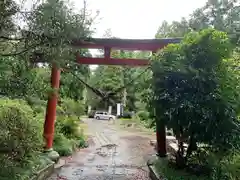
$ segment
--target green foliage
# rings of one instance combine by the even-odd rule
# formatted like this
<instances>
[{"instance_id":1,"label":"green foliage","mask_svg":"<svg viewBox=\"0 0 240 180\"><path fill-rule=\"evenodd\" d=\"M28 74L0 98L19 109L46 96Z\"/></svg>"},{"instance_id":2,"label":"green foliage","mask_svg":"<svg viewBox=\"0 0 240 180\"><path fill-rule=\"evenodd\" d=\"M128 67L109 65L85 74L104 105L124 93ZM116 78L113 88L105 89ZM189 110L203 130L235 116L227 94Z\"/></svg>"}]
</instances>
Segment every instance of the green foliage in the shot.
<instances>
[{"instance_id":1,"label":"green foliage","mask_svg":"<svg viewBox=\"0 0 240 180\"><path fill-rule=\"evenodd\" d=\"M0 112L1 134L1 149L7 153L15 152L13 158L20 159L32 152L38 151L42 144L41 136L40 132L42 131L41 122L34 118L32 109L28 105L22 101L18 100L0 99L0 104L1 108Z\"/></svg>"},{"instance_id":2,"label":"green foliage","mask_svg":"<svg viewBox=\"0 0 240 180\"><path fill-rule=\"evenodd\" d=\"M14 32L15 26L13 20L14 19L10 18L16 14L18 10L18 6L14 0L7 0L9 1L5 1L1 2L0 7L0 14L1 18L0 23L0 34L11 34L13 30Z\"/></svg>"},{"instance_id":3,"label":"green foliage","mask_svg":"<svg viewBox=\"0 0 240 180\"><path fill-rule=\"evenodd\" d=\"M37 114L45 114L46 106L47 105L46 101L40 99L35 97L36 98L32 97L27 97L26 100L29 105L30 105L33 110L34 113Z\"/></svg>"},{"instance_id":4,"label":"green foliage","mask_svg":"<svg viewBox=\"0 0 240 180\"><path fill-rule=\"evenodd\" d=\"M32 155L37 153L41 150L42 146L42 124L39 120L34 117L32 109L22 100L0 99L0 130L1 128L0 137L0 147L1 145L0 152L1 168L0 175L2 177L9 177L10 174L13 179L19 179L19 176L21 176L21 171L23 171L22 167L29 165L28 160L32 160Z\"/></svg>"},{"instance_id":5,"label":"green foliage","mask_svg":"<svg viewBox=\"0 0 240 180\"><path fill-rule=\"evenodd\" d=\"M76 148L84 148L87 146L86 143L84 135L82 130L80 129L79 122L76 121L76 118L63 116L60 119L59 117L56 123L56 132L54 138L54 149L62 156L66 156L71 155Z\"/></svg>"},{"instance_id":6,"label":"green foliage","mask_svg":"<svg viewBox=\"0 0 240 180\"><path fill-rule=\"evenodd\" d=\"M168 128L172 129L180 143L179 150L179 154L185 154L181 145L182 140L186 140L189 145L187 151L186 158L189 157L196 148L196 143L203 143L210 146L216 150L224 149L228 150L237 143L233 143L239 135L238 128L237 113L239 105L239 97L238 88L236 82L232 82L232 79L237 78L230 72L232 71L228 64L228 60L230 53L230 45L226 34L212 29L208 29L197 33L191 33L184 37L183 42L177 45L169 45L154 57L152 68L154 75L154 99L156 111L157 121L165 122Z\"/></svg>"},{"instance_id":7,"label":"green foliage","mask_svg":"<svg viewBox=\"0 0 240 180\"><path fill-rule=\"evenodd\" d=\"M60 105L62 108L65 114L65 115L74 116L74 115L79 117L83 115L84 115L85 108L82 102L78 101L80 102L77 102L72 99L61 99L61 105Z\"/></svg>"},{"instance_id":8,"label":"green foliage","mask_svg":"<svg viewBox=\"0 0 240 180\"><path fill-rule=\"evenodd\" d=\"M1 180L7 180L11 178L11 180L27 180L31 178L40 170L44 168L48 165L54 162L52 162L52 161L45 156L40 153L41 154L35 154L27 157L22 160L21 163L17 164L10 164L12 165L8 167L10 168L1 168L0 170Z\"/></svg>"},{"instance_id":9,"label":"green foliage","mask_svg":"<svg viewBox=\"0 0 240 180\"><path fill-rule=\"evenodd\" d=\"M219 179L233 180L237 180L239 178L240 172L240 155L239 151L233 151L232 153L227 156L222 158L222 157L217 156L213 157L216 158L212 160L212 162L216 163L212 165L213 168L212 179L216 180Z\"/></svg>"},{"instance_id":10,"label":"green foliage","mask_svg":"<svg viewBox=\"0 0 240 180\"><path fill-rule=\"evenodd\" d=\"M113 92L119 88L122 87L123 83L122 76L122 68L117 66L99 66L94 72L94 73L90 78L90 84L95 88L99 89L104 92L106 93ZM89 92L89 94L88 101L94 106L98 106L99 109L107 108L107 103L110 103L105 101L107 101L108 100L103 100L101 99L91 92ZM120 102L122 97L122 92L121 90L118 94L112 97L111 98L116 102Z\"/></svg>"},{"instance_id":11,"label":"green foliage","mask_svg":"<svg viewBox=\"0 0 240 180\"><path fill-rule=\"evenodd\" d=\"M136 68L109 66L103 67L105 66L99 66L90 77L89 83L94 87L106 93L112 93L110 92L116 93L110 97L114 102L122 102L125 106L125 110L132 111L138 110L138 108L145 107L147 103L146 100L148 97L148 92L150 91L150 87L151 71L145 68ZM92 107L102 109L106 109L108 104L111 104L113 107L113 111L116 111L116 103L113 103L107 99L102 100L102 98L97 97L94 93L89 90L87 96L88 94L88 104L92 105ZM113 50L112 53L112 57L117 58L137 58L146 59L151 55L147 52L135 52L121 51ZM139 107L140 103L142 103L141 107Z\"/></svg>"},{"instance_id":12,"label":"green foliage","mask_svg":"<svg viewBox=\"0 0 240 180\"><path fill-rule=\"evenodd\" d=\"M71 69L70 74L69 72L65 72L61 73L61 80L60 93L60 97L66 99L71 99L75 101L82 101L84 100L84 96L83 92L85 88L85 87L76 77L71 74L71 72L77 74L75 75L79 77L82 79L87 80L87 77L89 73L89 68L81 65L82 66L72 66Z\"/></svg>"},{"instance_id":13,"label":"green foliage","mask_svg":"<svg viewBox=\"0 0 240 180\"><path fill-rule=\"evenodd\" d=\"M78 117L74 116L71 116L62 115L58 116L55 124L55 128L54 145L54 149L62 156L66 156L71 155L76 148L85 148L87 145L85 139L85 137L83 131L80 126L80 122Z\"/></svg>"},{"instance_id":14,"label":"green foliage","mask_svg":"<svg viewBox=\"0 0 240 180\"><path fill-rule=\"evenodd\" d=\"M209 179L209 177L199 176L193 175L187 172L182 171L174 169L169 163L169 162L163 159L159 159L159 160L154 162L154 167L156 168L157 172L164 176L166 179L171 180L204 180Z\"/></svg>"},{"instance_id":15,"label":"green foliage","mask_svg":"<svg viewBox=\"0 0 240 180\"><path fill-rule=\"evenodd\" d=\"M61 156L68 156L72 154L76 148L86 148L87 146L85 138L83 134L78 135L77 137L71 138L70 138L66 136L60 132L57 131L54 136L54 150L56 150L59 154Z\"/></svg>"},{"instance_id":16,"label":"green foliage","mask_svg":"<svg viewBox=\"0 0 240 180\"><path fill-rule=\"evenodd\" d=\"M73 152L74 143L71 140L64 136L65 135L61 133L57 133L57 131L54 136L54 150L56 150L58 152L60 156L68 156L72 154Z\"/></svg>"},{"instance_id":17,"label":"green foliage","mask_svg":"<svg viewBox=\"0 0 240 180\"><path fill-rule=\"evenodd\" d=\"M192 31L199 31L208 28L214 28L221 31L227 32L231 41L235 45L239 45L239 31L240 27L239 24L239 20L240 8L236 0L226 0L228 1L220 0L208 0L204 6L196 9L190 16L190 18L182 18L181 21L174 21L171 23L166 22L168 21L163 21L158 29L155 38L174 37L182 37L186 34Z\"/></svg>"},{"instance_id":18,"label":"green foliage","mask_svg":"<svg viewBox=\"0 0 240 180\"><path fill-rule=\"evenodd\" d=\"M147 121L149 118L149 113L145 111L139 111L137 114L137 115L140 119L142 121Z\"/></svg>"},{"instance_id":19,"label":"green foliage","mask_svg":"<svg viewBox=\"0 0 240 180\"><path fill-rule=\"evenodd\" d=\"M78 149L79 148L86 148L88 146L86 142L86 140L83 134L79 137L78 137L76 141Z\"/></svg>"},{"instance_id":20,"label":"green foliage","mask_svg":"<svg viewBox=\"0 0 240 180\"><path fill-rule=\"evenodd\" d=\"M68 138L74 138L78 136L79 134L79 121L77 117L73 116L61 116L57 118L56 125L56 130L57 128L59 132L63 134Z\"/></svg>"},{"instance_id":21,"label":"green foliage","mask_svg":"<svg viewBox=\"0 0 240 180\"><path fill-rule=\"evenodd\" d=\"M208 153L208 155L204 154L204 158L202 155L201 158L203 159L197 159L199 160L203 163L207 163L209 167L213 168L212 169L212 173L207 176L203 176L203 175L198 176L194 175L189 172L180 170L174 168L172 164L167 161L161 160L161 159L155 162L155 167L159 173L164 174L164 175L167 179L174 180L179 179L190 180L199 179L206 180L204 179L215 180L238 180L240 172L240 159L239 152L234 152L224 158L217 156L213 153Z\"/></svg>"},{"instance_id":22,"label":"green foliage","mask_svg":"<svg viewBox=\"0 0 240 180\"><path fill-rule=\"evenodd\" d=\"M0 139L0 160L2 160L0 171L0 179L14 179L21 180L30 179L30 175L41 168L41 163L38 158L38 151L43 148L42 139L43 123L48 96L50 91L52 90L50 86L51 62L57 60L57 65L64 68L61 75L60 97L64 98L62 105L57 107L57 114L64 116L65 120L61 127L64 134L59 138L55 138L57 151L64 155L70 154L76 146L82 147L85 141L82 132L77 132L74 128L78 127L76 116L82 115L84 111L82 100L84 87L71 73L82 76L86 80L89 73L89 66L78 66L74 63L76 50L69 46L71 39L87 39L92 33L90 29L93 18L89 16L85 7L77 13L72 12L72 6L67 2L63 0L52 0L33 2L34 6L29 8L27 12L20 7L27 7L23 3L18 1L19 5L13 0L7 0L0 3L0 63L0 93L1 97L17 98L22 100L0 99L0 124L1 128ZM87 50L81 50L80 54L85 57L90 55ZM14 19L21 19L21 27ZM58 127L55 132L60 135ZM69 113L75 117L68 117ZM39 61L44 63L38 64Z\"/></svg>"},{"instance_id":23,"label":"green foliage","mask_svg":"<svg viewBox=\"0 0 240 180\"><path fill-rule=\"evenodd\" d=\"M232 152L232 154L231 154L222 160L218 165L214 172L213 177L216 179L223 179L224 176L226 178L224 179L233 180L237 180L239 178L240 172L240 152ZM220 172L218 175L217 172Z\"/></svg>"}]
</instances>

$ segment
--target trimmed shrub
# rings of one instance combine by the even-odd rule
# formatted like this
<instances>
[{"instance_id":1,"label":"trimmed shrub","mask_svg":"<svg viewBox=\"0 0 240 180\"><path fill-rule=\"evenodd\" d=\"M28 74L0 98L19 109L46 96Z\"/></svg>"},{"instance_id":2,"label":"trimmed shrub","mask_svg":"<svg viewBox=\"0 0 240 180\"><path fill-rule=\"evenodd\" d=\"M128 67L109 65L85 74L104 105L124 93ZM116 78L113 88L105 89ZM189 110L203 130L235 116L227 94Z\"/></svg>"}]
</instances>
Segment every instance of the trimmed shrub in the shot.
<instances>
[{"instance_id":1,"label":"trimmed shrub","mask_svg":"<svg viewBox=\"0 0 240 180\"><path fill-rule=\"evenodd\" d=\"M35 154L39 152L42 147L42 131L43 127L41 122L34 117L32 109L22 100L0 99L0 130L1 128L0 135L0 158L1 162L0 169L1 169L0 173L0 177L11 177L11 179L18 179L20 172L25 165L28 164L28 160Z\"/></svg>"}]
</instances>

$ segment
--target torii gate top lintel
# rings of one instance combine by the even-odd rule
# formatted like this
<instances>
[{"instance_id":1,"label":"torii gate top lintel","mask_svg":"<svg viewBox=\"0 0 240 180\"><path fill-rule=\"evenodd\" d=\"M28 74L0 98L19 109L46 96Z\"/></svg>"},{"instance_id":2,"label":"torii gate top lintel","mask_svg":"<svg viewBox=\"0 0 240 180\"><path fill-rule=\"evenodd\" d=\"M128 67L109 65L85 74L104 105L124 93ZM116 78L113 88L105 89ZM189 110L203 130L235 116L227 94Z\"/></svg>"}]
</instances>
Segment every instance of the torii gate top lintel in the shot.
<instances>
[{"instance_id":1,"label":"torii gate top lintel","mask_svg":"<svg viewBox=\"0 0 240 180\"><path fill-rule=\"evenodd\" d=\"M173 43L178 43L180 42L182 38L174 38L154 39L126 39L110 38L112 39L106 38L94 38L86 41L76 40L75 39L72 43L73 46L76 46L81 48L100 49L109 48L113 49L132 50L140 50L151 51L155 51L159 49L168 44Z\"/></svg>"},{"instance_id":2,"label":"torii gate top lintel","mask_svg":"<svg viewBox=\"0 0 240 180\"><path fill-rule=\"evenodd\" d=\"M77 62L81 64L85 64L112 65L120 65L125 66L123 65L132 66L145 66L149 65L149 60L143 59L131 59L111 58L111 51L112 49L123 50L133 50L150 51L155 52L159 49L160 49L169 44L174 43L178 43L180 42L182 38L176 38L154 39L122 39L114 38L110 39L104 38L92 38L94 39L86 40L87 41L80 40L76 40L72 41L72 46L79 47L79 48L98 49L104 49L104 57L102 58L84 57L80 57L78 53L77 58Z\"/></svg>"}]
</instances>

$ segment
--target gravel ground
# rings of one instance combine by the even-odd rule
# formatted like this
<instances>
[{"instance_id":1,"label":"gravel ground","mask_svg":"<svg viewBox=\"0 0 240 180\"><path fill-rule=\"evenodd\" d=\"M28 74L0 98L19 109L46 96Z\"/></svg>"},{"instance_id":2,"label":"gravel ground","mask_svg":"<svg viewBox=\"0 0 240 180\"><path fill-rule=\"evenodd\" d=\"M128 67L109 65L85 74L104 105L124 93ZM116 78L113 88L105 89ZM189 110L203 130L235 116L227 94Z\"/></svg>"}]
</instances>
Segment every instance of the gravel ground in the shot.
<instances>
[{"instance_id":1,"label":"gravel ground","mask_svg":"<svg viewBox=\"0 0 240 180\"><path fill-rule=\"evenodd\" d=\"M88 148L81 150L77 152L72 156L67 158L62 158L64 162L63 166L57 169L48 180L149 180L148 174L148 170L146 164L148 159L154 152L153 148L149 144L150 139L141 135L137 135L137 132L131 133L126 131L122 131L116 128L108 122L104 121L99 121L88 119L84 120L88 125L90 133L92 137L92 142Z\"/></svg>"}]
</instances>

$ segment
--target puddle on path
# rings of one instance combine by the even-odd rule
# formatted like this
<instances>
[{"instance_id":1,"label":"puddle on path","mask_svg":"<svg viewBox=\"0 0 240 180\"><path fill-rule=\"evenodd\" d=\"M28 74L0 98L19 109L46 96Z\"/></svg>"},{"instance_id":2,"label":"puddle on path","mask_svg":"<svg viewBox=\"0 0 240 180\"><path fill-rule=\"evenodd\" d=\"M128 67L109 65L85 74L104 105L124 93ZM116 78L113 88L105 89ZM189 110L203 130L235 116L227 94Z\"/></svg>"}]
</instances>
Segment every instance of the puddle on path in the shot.
<instances>
[{"instance_id":1,"label":"puddle on path","mask_svg":"<svg viewBox=\"0 0 240 180\"><path fill-rule=\"evenodd\" d=\"M118 145L115 149L115 147L108 148L104 147L101 150L95 151L92 153L84 154L76 156L76 160L73 156L73 160L68 162L66 165L57 170L55 174L47 180L105 180L109 180L113 179L120 180L126 180L130 179L135 180L142 180L140 179L147 180L148 178L148 172L144 170L140 167L131 163L126 161L127 159L126 149L121 149Z\"/></svg>"},{"instance_id":2,"label":"puddle on path","mask_svg":"<svg viewBox=\"0 0 240 180\"><path fill-rule=\"evenodd\" d=\"M120 137L116 130L105 126L101 132L105 137L105 138L110 140L115 146L108 146L100 147L96 147L92 145L88 148L86 150L82 150L74 155L71 160L67 162L64 166L57 170L48 180L149 180L148 173L145 169L146 169L146 162L140 165L138 160L137 162L135 156L139 156L140 159L143 154L136 154L132 153L132 145L139 143L135 141L131 142L127 140Z\"/></svg>"}]
</instances>

